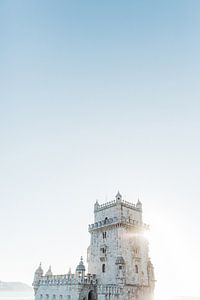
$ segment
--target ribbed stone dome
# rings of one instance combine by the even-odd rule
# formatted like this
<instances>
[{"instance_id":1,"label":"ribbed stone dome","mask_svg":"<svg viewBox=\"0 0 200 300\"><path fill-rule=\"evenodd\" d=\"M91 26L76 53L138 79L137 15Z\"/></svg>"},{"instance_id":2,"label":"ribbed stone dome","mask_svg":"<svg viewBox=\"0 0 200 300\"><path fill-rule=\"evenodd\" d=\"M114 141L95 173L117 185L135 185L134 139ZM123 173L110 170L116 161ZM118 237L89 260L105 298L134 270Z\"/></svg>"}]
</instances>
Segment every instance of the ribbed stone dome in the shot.
<instances>
[{"instance_id":1,"label":"ribbed stone dome","mask_svg":"<svg viewBox=\"0 0 200 300\"><path fill-rule=\"evenodd\" d=\"M81 259L78 266L77 265L76 271L85 271L85 267L83 263L83 259L81 256Z\"/></svg>"},{"instance_id":2,"label":"ribbed stone dome","mask_svg":"<svg viewBox=\"0 0 200 300\"><path fill-rule=\"evenodd\" d=\"M43 270L41 266L41 262L39 266L36 270L35 273L36 274L42 275L43 274Z\"/></svg>"},{"instance_id":3,"label":"ribbed stone dome","mask_svg":"<svg viewBox=\"0 0 200 300\"><path fill-rule=\"evenodd\" d=\"M51 268L51 266L49 266L49 268L45 275L46 276L52 276L53 274Z\"/></svg>"}]
</instances>

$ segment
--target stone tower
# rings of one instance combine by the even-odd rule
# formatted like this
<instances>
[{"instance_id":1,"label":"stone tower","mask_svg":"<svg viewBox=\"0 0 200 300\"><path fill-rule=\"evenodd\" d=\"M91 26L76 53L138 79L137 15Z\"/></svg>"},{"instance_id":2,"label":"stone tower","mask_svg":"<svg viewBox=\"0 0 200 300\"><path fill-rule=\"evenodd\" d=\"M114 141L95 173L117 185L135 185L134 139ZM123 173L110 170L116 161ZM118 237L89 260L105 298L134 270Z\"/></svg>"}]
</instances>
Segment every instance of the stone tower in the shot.
<instances>
[{"instance_id":1,"label":"stone tower","mask_svg":"<svg viewBox=\"0 0 200 300\"><path fill-rule=\"evenodd\" d=\"M119 191L115 200L102 205L96 202L94 206L94 224L89 225L89 231L91 235L91 242L88 251L88 271L92 274L96 274L98 283L101 287L98 291L98 299L113 299L127 300L131 299L144 300L148 300L152 299L154 287L154 276L153 267L150 261L149 255L148 242L142 233L149 228L143 223L142 216L142 205L139 199L136 205L123 200ZM105 291L108 284L114 286L120 287L120 295L115 294L116 298L110 298L109 293ZM105 296L107 293L107 298Z\"/></svg>"},{"instance_id":2,"label":"stone tower","mask_svg":"<svg viewBox=\"0 0 200 300\"><path fill-rule=\"evenodd\" d=\"M144 237L144 232L149 227L143 223L142 216L142 204L139 200L135 205L124 200L118 191L115 200L101 205L96 201L94 208L94 223L88 226L91 237L90 245L88 248L88 270L87 274L82 256L74 274L70 272L62 275L54 275L50 267L44 276L41 263L35 272L33 284L35 295L35 300L153 300L154 282L154 269L149 257L148 241Z\"/></svg>"}]
</instances>

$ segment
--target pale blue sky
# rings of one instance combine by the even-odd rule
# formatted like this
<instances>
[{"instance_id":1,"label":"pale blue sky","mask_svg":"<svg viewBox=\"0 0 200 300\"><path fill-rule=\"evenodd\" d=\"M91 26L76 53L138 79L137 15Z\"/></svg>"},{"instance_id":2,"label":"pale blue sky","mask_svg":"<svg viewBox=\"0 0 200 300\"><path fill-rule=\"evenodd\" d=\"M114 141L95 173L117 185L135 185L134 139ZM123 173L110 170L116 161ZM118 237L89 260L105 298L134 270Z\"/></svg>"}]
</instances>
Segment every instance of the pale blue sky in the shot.
<instances>
[{"instance_id":1,"label":"pale blue sky","mask_svg":"<svg viewBox=\"0 0 200 300\"><path fill-rule=\"evenodd\" d=\"M93 204L97 197L102 202L112 199L119 188L126 200L136 202L139 195L144 205L145 219L151 223L154 234L151 253L156 269L159 288L172 285L174 293L198 293L198 281L195 275L200 267L199 257L200 247L199 201L200 197L199 177L200 173L200 123L199 119L200 99L199 79L200 73L200 1L87 1L1 1L0 5L0 77L1 81L0 98L0 233L1 239L0 280L22 280L31 283L34 269L41 260L46 268L50 262L55 272L66 272L70 265L74 267L82 254L86 257L86 247L89 241L86 225L92 221ZM158 231L162 231L161 220L174 232L164 232L166 243L161 245ZM170 234L175 235L179 244L174 248L174 239L170 240ZM170 269L169 256L177 273ZM188 275L194 279L188 285Z\"/></svg>"}]
</instances>

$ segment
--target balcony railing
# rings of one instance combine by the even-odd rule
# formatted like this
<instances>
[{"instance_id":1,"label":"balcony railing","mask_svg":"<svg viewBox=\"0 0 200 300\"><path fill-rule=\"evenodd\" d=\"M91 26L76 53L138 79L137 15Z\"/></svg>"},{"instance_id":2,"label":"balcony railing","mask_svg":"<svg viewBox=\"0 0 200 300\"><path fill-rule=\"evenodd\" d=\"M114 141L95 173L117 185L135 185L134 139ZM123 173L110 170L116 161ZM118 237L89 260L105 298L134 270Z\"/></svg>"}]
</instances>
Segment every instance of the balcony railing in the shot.
<instances>
[{"instance_id":1,"label":"balcony railing","mask_svg":"<svg viewBox=\"0 0 200 300\"><path fill-rule=\"evenodd\" d=\"M119 218L115 217L114 218L110 218L102 220L103 221L96 222L92 224L89 225L89 231L93 231L93 230L108 226L120 224L130 226L136 228L136 229L147 230L149 229L149 225L142 223L139 222L139 221L128 218L123 217Z\"/></svg>"}]
</instances>

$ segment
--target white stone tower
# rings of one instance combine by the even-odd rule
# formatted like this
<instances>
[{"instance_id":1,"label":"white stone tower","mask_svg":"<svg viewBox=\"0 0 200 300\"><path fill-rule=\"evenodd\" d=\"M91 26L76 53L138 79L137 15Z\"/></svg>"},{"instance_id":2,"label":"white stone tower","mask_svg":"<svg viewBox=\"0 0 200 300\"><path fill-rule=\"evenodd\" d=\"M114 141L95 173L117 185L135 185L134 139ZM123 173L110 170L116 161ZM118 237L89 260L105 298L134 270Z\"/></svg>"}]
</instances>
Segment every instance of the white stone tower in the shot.
<instances>
[{"instance_id":1,"label":"white stone tower","mask_svg":"<svg viewBox=\"0 0 200 300\"><path fill-rule=\"evenodd\" d=\"M144 237L144 232L149 227L143 223L142 216L142 205L139 199L136 205L123 200L119 192L118 193L115 200L101 205L97 201L94 206L94 223L89 226L89 231L91 235L91 241L88 250L88 274L86 271L82 256L74 275L71 271L66 274L60 275L54 275L50 267L44 276L41 263L35 272L33 284L35 294L35 300L153 300L154 282L154 269L149 257L148 241Z\"/></svg>"},{"instance_id":2,"label":"white stone tower","mask_svg":"<svg viewBox=\"0 0 200 300\"><path fill-rule=\"evenodd\" d=\"M94 224L89 225L89 231L91 235L91 242L88 251L88 269L89 273L97 275L98 282L101 286L102 296L98 292L99 295L98 299L106 299L104 289L103 287L107 285L120 286L122 295L116 295L116 299L120 299L124 300L129 299L151 300L154 288L154 276L153 267L150 261L149 255L148 242L142 233L149 228L143 223L142 216L142 205L139 199L136 205L123 200L121 194L118 192L114 201L101 205L97 201L94 206Z\"/></svg>"}]
</instances>

